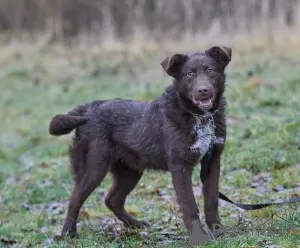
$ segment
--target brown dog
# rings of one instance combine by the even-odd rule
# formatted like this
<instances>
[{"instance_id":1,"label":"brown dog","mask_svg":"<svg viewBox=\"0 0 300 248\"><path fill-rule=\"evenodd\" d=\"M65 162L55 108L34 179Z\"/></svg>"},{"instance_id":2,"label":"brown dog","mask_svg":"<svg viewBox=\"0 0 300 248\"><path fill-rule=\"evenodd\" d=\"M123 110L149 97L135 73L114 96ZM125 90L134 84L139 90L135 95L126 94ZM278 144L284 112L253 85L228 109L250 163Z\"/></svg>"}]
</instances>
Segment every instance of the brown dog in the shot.
<instances>
[{"instance_id":1,"label":"brown dog","mask_svg":"<svg viewBox=\"0 0 300 248\"><path fill-rule=\"evenodd\" d=\"M74 182L73 189L62 234L76 235L76 225L79 211L84 202L100 183L109 171L113 174L113 184L105 200L106 206L127 226L140 228L149 226L148 222L136 219L127 213L124 206L127 195L133 190L143 175L144 170L151 169L170 171L178 201L186 228L190 231L195 220L199 220L198 209L192 190L192 172L194 167L201 162L201 177L203 185L205 221L211 230L215 224L220 224L218 212L218 196L220 165L220 159L226 137L225 108L226 103L223 95L226 75L224 71L231 59L231 49L226 47L212 47L206 51L188 54L176 54L165 59L161 64L163 68L174 80L161 96L150 102L141 102L117 99L92 102L78 107L64 115L56 115L50 123L49 132L53 135L61 135L69 133L76 128L76 132L70 151L70 159Z\"/></svg>"}]
</instances>

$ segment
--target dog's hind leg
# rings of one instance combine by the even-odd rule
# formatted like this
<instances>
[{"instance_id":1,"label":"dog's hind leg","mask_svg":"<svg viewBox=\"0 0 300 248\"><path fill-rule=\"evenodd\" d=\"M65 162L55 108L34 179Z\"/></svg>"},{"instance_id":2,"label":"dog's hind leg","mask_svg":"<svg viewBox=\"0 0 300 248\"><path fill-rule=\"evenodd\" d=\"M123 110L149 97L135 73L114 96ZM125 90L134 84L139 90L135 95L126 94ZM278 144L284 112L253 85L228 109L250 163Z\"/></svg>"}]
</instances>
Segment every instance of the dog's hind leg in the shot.
<instances>
[{"instance_id":1,"label":"dog's hind leg","mask_svg":"<svg viewBox=\"0 0 300 248\"><path fill-rule=\"evenodd\" d=\"M126 226L134 228L144 228L150 226L149 222L138 220L127 213L124 207L127 195L133 190L141 178L144 172L134 169L130 168L124 164L118 163L112 168L111 172L113 176L113 183L107 196L105 200L106 205Z\"/></svg>"},{"instance_id":2,"label":"dog's hind leg","mask_svg":"<svg viewBox=\"0 0 300 248\"><path fill-rule=\"evenodd\" d=\"M107 173L109 169L110 164L110 160L108 154L108 149L106 145L101 142L95 140L90 143L86 150L84 146L75 146L71 151L71 163L73 171L74 179L74 183L69 205L62 232L62 236L63 235L77 236L77 231L76 225L80 209L85 201L89 196L102 181Z\"/></svg>"}]
</instances>

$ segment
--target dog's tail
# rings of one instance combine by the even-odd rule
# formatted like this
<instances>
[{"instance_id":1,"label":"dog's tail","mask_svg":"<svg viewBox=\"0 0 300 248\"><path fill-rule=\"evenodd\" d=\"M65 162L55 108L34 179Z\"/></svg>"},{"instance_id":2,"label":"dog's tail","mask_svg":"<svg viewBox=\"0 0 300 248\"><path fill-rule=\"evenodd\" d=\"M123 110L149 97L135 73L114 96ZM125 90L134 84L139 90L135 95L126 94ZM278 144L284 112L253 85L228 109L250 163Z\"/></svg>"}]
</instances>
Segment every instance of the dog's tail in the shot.
<instances>
[{"instance_id":1,"label":"dog's tail","mask_svg":"<svg viewBox=\"0 0 300 248\"><path fill-rule=\"evenodd\" d=\"M66 114L59 114L54 116L51 121L49 127L49 132L50 134L55 136L64 135L69 133L74 129L80 126L85 124L88 120L88 118L84 117L83 116L83 115L85 111L85 106L81 106L79 107L74 109Z\"/></svg>"}]
</instances>

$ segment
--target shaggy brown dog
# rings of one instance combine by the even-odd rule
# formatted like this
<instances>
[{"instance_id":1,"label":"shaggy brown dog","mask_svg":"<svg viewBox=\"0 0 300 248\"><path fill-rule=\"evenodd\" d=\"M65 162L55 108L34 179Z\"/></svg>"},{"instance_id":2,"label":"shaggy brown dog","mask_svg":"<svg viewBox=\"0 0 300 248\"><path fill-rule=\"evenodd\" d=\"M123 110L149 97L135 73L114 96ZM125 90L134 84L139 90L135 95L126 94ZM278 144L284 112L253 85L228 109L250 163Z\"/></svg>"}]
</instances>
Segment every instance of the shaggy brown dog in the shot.
<instances>
[{"instance_id":1,"label":"shaggy brown dog","mask_svg":"<svg viewBox=\"0 0 300 248\"><path fill-rule=\"evenodd\" d=\"M75 135L70 151L70 159L74 182L73 189L62 234L76 235L76 224L80 208L88 197L102 181L106 174L110 171L113 176L113 183L105 201L107 207L127 226L140 228L149 226L147 221L138 220L127 213L124 206L127 195L133 190L143 175L144 170L149 169L161 170L170 172L185 226L190 231L195 220L199 220L198 209L193 193L192 184L192 172L194 167L201 162L201 172L200 177L203 183L204 207L206 222L211 230L215 224L220 224L220 219L218 213L218 196L220 165L220 158L223 150L226 137L225 108L225 99L223 95L226 75L224 71L231 59L231 49L226 47L212 47L206 51L188 54L176 54L162 61L161 65L168 75L174 79L173 83L168 87L162 95L150 102L141 102L118 99L99 101L80 106L65 115L56 115L50 123L49 132L53 135L64 135L76 129Z\"/></svg>"}]
</instances>

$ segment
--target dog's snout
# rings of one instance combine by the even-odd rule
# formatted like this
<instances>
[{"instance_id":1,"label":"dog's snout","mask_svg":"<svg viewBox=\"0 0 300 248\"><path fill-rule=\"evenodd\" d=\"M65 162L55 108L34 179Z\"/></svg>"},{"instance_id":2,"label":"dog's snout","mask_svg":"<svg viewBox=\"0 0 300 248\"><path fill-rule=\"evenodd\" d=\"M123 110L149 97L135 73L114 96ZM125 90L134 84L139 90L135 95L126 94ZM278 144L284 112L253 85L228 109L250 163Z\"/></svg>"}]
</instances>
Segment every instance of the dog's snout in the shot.
<instances>
[{"instance_id":1,"label":"dog's snout","mask_svg":"<svg viewBox=\"0 0 300 248\"><path fill-rule=\"evenodd\" d=\"M208 86L202 86L198 88L198 93L201 95L207 95L208 94L210 90Z\"/></svg>"}]
</instances>

